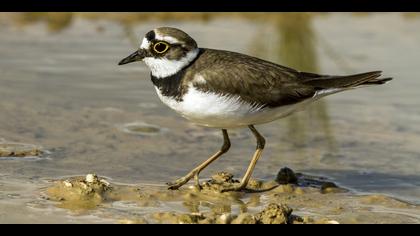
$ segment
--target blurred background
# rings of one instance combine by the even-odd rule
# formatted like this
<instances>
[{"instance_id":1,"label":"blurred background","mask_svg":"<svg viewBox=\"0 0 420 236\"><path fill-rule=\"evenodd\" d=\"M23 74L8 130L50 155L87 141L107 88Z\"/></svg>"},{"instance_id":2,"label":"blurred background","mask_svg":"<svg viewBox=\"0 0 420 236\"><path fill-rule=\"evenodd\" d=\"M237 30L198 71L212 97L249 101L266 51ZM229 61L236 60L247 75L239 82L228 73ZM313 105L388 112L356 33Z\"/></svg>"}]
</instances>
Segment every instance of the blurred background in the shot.
<instances>
[{"instance_id":1,"label":"blurred background","mask_svg":"<svg viewBox=\"0 0 420 236\"><path fill-rule=\"evenodd\" d=\"M0 13L0 141L26 143L42 146L50 154L40 158L0 158L0 178L5 181L17 178L31 180L34 184L45 178L57 178L70 175L82 175L93 172L123 183L151 183L162 184L183 175L218 149L222 142L221 131L196 126L189 123L159 101L149 77L149 71L143 63L135 63L122 67L117 66L118 61L137 48L144 34L157 27L168 26L180 28L192 36L200 46L235 51L252 55L303 71L327 74L347 74L381 69L385 75L395 79L387 85L344 92L321 100L299 113L259 127L260 132L267 138L266 150L254 173L255 178L272 179L280 168L287 166L297 171L326 177L357 193L382 193L420 204L420 100L418 72L420 53L420 14L414 13ZM203 178L222 170L232 172L238 177L242 176L254 150L254 139L247 129L231 130L232 150L203 172Z\"/></svg>"}]
</instances>

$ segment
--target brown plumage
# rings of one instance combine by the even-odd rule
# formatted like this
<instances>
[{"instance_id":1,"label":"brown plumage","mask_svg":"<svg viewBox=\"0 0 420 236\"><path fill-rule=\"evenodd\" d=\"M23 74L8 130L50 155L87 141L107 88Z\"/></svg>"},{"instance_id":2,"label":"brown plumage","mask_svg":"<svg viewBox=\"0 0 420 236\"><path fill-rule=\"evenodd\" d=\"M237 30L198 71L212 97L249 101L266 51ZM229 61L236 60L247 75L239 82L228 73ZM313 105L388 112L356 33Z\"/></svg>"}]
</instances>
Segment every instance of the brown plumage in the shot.
<instances>
[{"instance_id":1,"label":"brown plumage","mask_svg":"<svg viewBox=\"0 0 420 236\"><path fill-rule=\"evenodd\" d=\"M228 51L209 49L202 49L197 58L188 66L176 74L167 78L151 79L163 92L167 91L167 95L172 95L182 101L182 95L187 92L190 83L199 90L206 92L211 92L219 94L232 96L237 95L244 101L253 104L264 107L275 107L297 103L314 96L317 91L338 88L351 88L363 85L383 84L392 78L377 79L381 75L381 71L376 71L359 74L344 76L338 76L322 75L299 71L254 57L238 53ZM206 82L200 81L195 79L198 73Z\"/></svg>"}]
</instances>

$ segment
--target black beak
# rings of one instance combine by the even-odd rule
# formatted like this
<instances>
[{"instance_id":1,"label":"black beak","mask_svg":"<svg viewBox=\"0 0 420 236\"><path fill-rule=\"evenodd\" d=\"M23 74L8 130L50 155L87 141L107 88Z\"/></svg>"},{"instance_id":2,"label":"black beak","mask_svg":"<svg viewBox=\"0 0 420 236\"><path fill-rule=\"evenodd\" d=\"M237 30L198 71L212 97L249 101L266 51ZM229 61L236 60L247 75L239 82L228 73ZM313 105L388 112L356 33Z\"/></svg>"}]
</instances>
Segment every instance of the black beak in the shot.
<instances>
[{"instance_id":1,"label":"black beak","mask_svg":"<svg viewBox=\"0 0 420 236\"><path fill-rule=\"evenodd\" d=\"M122 60L118 63L118 65L122 65L142 60L146 55L146 50L142 49L140 49L138 50Z\"/></svg>"}]
</instances>

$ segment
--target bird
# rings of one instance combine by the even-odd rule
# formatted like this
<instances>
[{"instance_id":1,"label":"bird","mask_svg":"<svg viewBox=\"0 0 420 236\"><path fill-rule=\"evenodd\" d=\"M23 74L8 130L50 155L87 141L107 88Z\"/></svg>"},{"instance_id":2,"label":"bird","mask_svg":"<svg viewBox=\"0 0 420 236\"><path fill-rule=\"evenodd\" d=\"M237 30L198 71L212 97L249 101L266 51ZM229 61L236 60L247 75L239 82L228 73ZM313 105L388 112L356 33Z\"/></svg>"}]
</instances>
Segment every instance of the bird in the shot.
<instances>
[{"instance_id":1,"label":"bird","mask_svg":"<svg viewBox=\"0 0 420 236\"><path fill-rule=\"evenodd\" d=\"M222 192L245 190L255 167L262 154L266 142L264 136L257 131L255 126L283 118L303 109L308 105L326 96L353 89L368 86L385 84L393 78L379 78L383 71L374 71L349 75L327 75L300 71L249 55L223 50L198 47L197 42L189 35L180 29L169 27L159 27L146 33L142 40L139 48L133 53L120 61L119 65L142 61L149 67L151 80L158 96L162 102L188 120L197 125L222 130L223 144L217 152L184 176L173 182L167 183L170 190L176 190L194 178L196 188L201 189L199 177L200 172L230 149L231 145L227 129L240 128L249 128L256 140L256 150L244 175L240 181L232 186L224 188Z\"/></svg>"}]
</instances>

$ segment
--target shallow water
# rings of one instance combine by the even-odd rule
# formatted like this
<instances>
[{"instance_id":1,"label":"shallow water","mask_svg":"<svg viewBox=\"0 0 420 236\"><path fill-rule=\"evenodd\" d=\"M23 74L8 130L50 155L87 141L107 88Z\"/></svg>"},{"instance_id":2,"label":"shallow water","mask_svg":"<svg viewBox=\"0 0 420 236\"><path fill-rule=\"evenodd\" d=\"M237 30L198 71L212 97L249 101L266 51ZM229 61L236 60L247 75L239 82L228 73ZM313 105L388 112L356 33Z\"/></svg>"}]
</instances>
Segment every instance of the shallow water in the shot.
<instances>
[{"instance_id":1,"label":"shallow water","mask_svg":"<svg viewBox=\"0 0 420 236\"><path fill-rule=\"evenodd\" d=\"M10 14L2 14L0 21L0 141L25 143L43 146L49 153L41 158L0 158L0 193L8 191L5 186L16 186L18 195L0 195L0 222L19 222L32 220L24 217L28 209L18 208L27 204L36 188L45 185L45 180L95 172L117 182L162 184L183 175L220 147L222 140L220 131L196 126L189 123L161 103L155 93L146 66L140 63L119 67L116 63L135 49L134 41L150 29L163 25L174 26L183 29L195 38L201 47L226 49L254 55L300 69L331 74L357 73L372 70L384 70L384 75L396 78L387 85L350 91L328 97L307 109L288 118L257 127L267 140L266 149L252 176L263 179L272 179L280 168L286 166L300 172L325 176L356 193L381 193L414 203L420 204L420 108L419 80L417 71L420 54L420 17L410 17L396 13L382 13L362 15L343 13L312 15L304 18L294 15L268 21L260 21L249 18L216 17L206 21L169 21L153 20L126 25L107 19L91 20L78 16L73 17L71 22L63 28L47 27L45 22L41 21L31 24L16 24ZM250 159L256 143L247 129L231 132L232 148L228 154L207 168L201 175L207 177L222 169L241 177ZM3 218L6 211L24 212L21 217Z\"/></svg>"}]
</instances>

